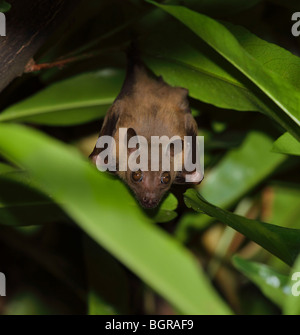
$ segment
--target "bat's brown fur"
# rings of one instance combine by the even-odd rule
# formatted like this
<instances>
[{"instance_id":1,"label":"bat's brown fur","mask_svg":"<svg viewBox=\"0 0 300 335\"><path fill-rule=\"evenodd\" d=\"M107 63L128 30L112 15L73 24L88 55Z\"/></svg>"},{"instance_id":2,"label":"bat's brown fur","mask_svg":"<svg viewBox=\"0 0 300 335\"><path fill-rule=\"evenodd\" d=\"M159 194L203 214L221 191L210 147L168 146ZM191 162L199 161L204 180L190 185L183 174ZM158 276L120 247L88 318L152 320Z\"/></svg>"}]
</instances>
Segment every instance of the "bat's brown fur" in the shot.
<instances>
[{"instance_id":1,"label":"bat's brown fur","mask_svg":"<svg viewBox=\"0 0 300 335\"><path fill-rule=\"evenodd\" d=\"M183 140L185 136L197 136L197 125L191 114L187 97L189 92L186 89L177 87L172 87L165 83L161 78L157 79L148 74L145 68L141 65L134 65L128 74L122 89L106 116L99 136L108 135L114 136L117 146L117 154L118 152L119 135L118 128L125 128L132 129L138 136L144 136L151 144L151 136L161 136L165 135L171 138L176 135ZM150 171L144 172L144 177L142 181L137 183L132 180L131 175L132 171L117 171L117 174L126 182L136 195L142 206L150 208L155 207L173 182L181 183L184 182L184 172L176 172L171 169L170 174L170 181L167 186L160 182L161 175L163 171L154 172ZM100 150L96 146L90 157L95 162Z\"/></svg>"}]
</instances>

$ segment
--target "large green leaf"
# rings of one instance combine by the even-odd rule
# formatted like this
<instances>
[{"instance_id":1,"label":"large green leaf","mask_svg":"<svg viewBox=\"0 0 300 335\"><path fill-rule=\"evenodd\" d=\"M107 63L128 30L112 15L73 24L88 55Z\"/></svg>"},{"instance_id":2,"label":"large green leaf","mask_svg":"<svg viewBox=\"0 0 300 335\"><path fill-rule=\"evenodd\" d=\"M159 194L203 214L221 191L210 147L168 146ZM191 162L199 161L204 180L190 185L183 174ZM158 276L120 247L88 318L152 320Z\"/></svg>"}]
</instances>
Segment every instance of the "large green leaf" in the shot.
<instances>
[{"instance_id":1,"label":"large green leaf","mask_svg":"<svg viewBox=\"0 0 300 335\"><path fill-rule=\"evenodd\" d=\"M222 24L202 14L194 12L182 6L172 6L160 5L151 1L147 1L161 8L176 18L183 23L202 39L220 55L230 63L264 93L274 104L274 108L265 109L266 113L278 122L295 137L300 138L300 113L298 108L300 101L299 91L287 81L283 80L278 74L268 69L250 55L241 45L232 33Z\"/></svg>"},{"instance_id":2,"label":"large green leaf","mask_svg":"<svg viewBox=\"0 0 300 335\"><path fill-rule=\"evenodd\" d=\"M226 22L221 22L234 36L237 40L242 48L253 57L265 68L277 74L285 81L294 86L298 92L299 88L300 62L300 57L296 56L289 51L275 44L266 41L260 38L243 27Z\"/></svg>"},{"instance_id":3,"label":"large green leaf","mask_svg":"<svg viewBox=\"0 0 300 335\"><path fill-rule=\"evenodd\" d=\"M249 219L232 213L215 206L204 200L197 191L193 189L188 189L184 195L186 204L189 207L193 208L195 211L202 212L228 225L244 235L264 248L291 266L300 252L300 229L294 229L276 226L271 224Z\"/></svg>"},{"instance_id":4,"label":"large green leaf","mask_svg":"<svg viewBox=\"0 0 300 335\"><path fill-rule=\"evenodd\" d=\"M0 224L18 226L37 225L47 223L51 223L59 221L69 221L68 217L63 212L53 201L53 200L41 193L33 182L24 171L20 171L13 167L3 163L0 163ZM162 202L160 207L151 215L150 210L148 214L153 222L167 222L173 219L177 216L176 210L178 201L174 195L170 193Z\"/></svg>"},{"instance_id":5,"label":"large green leaf","mask_svg":"<svg viewBox=\"0 0 300 335\"><path fill-rule=\"evenodd\" d=\"M237 256L233 257L233 263L235 267L260 288L264 295L268 297L272 301L282 309L284 302L288 295L291 295L291 288L289 285L289 280L288 276L279 273L267 265L254 262L243 259Z\"/></svg>"},{"instance_id":6,"label":"large green leaf","mask_svg":"<svg viewBox=\"0 0 300 335\"><path fill-rule=\"evenodd\" d=\"M201 193L205 198L221 207L227 207L238 200L239 198L268 176L286 159L284 155L278 155L271 152L272 142L271 138L267 135L260 132L253 131L248 134L239 148L231 150L217 166L208 175L201 189Z\"/></svg>"},{"instance_id":7,"label":"large green leaf","mask_svg":"<svg viewBox=\"0 0 300 335\"><path fill-rule=\"evenodd\" d=\"M292 155L300 156L300 142L288 133L285 133L275 141L272 150L275 152L277 152Z\"/></svg>"},{"instance_id":8,"label":"large green leaf","mask_svg":"<svg viewBox=\"0 0 300 335\"><path fill-rule=\"evenodd\" d=\"M11 166L4 163L1 163L0 161L0 175L12 172L15 172L15 168L14 168Z\"/></svg>"},{"instance_id":9,"label":"large green leaf","mask_svg":"<svg viewBox=\"0 0 300 335\"><path fill-rule=\"evenodd\" d=\"M3 111L0 115L0 121L28 122L46 125L59 125L63 126L81 124L104 116L107 110L116 97L122 85L124 78L124 71L112 70L107 69L93 73L82 74L72 78L54 84L48 87L29 98L14 105Z\"/></svg>"},{"instance_id":10,"label":"large green leaf","mask_svg":"<svg viewBox=\"0 0 300 335\"><path fill-rule=\"evenodd\" d=\"M159 228L153 225L136 204L126 187L119 181L113 180L104 173L97 171L88 161L84 160L74 148L62 144L38 132L19 125L2 125L0 127L0 151L8 159L16 161L21 167L25 168L42 190L51 196L84 231L133 271L145 282L173 304L179 311L189 314L226 314L230 313L229 309L220 299L190 253L180 244Z\"/></svg>"},{"instance_id":11,"label":"large green leaf","mask_svg":"<svg viewBox=\"0 0 300 335\"><path fill-rule=\"evenodd\" d=\"M284 155L280 155L270 152L272 145L272 140L268 135L255 131L247 135L240 147L229 151L221 161L210 171L205 174L205 177L199 189L204 198L220 207L225 208L232 205L272 173L286 158ZM207 225L212 219L204 215L198 215L183 221L179 223L176 233L180 240L186 240L188 232L190 228L196 229Z\"/></svg>"},{"instance_id":12,"label":"large green leaf","mask_svg":"<svg viewBox=\"0 0 300 335\"><path fill-rule=\"evenodd\" d=\"M184 87L188 89L190 96L197 99L214 105L218 107L243 111L259 111L266 113L269 108L267 99L262 96L254 94L253 89L256 89L234 67L185 27L176 22L166 22L161 30L153 32L146 39L141 42L142 57L146 64L158 75L162 75L164 79L171 85Z\"/></svg>"},{"instance_id":13,"label":"large green leaf","mask_svg":"<svg viewBox=\"0 0 300 335\"><path fill-rule=\"evenodd\" d=\"M152 70L159 75L163 75L165 80L172 84L189 88L191 96L219 107L232 109L260 111L267 114L270 107L267 100L249 84L243 75L238 73L235 68L215 51L186 28L173 21L168 21L159 29L155 29L141 45L145 60ZM253 34L243 27L224 22L221 23L233 34L243 49L257 60L266 68L278 74L297 89L299 88L300 58L275 44L269 43Z\"/></svg>"}]
</instances>

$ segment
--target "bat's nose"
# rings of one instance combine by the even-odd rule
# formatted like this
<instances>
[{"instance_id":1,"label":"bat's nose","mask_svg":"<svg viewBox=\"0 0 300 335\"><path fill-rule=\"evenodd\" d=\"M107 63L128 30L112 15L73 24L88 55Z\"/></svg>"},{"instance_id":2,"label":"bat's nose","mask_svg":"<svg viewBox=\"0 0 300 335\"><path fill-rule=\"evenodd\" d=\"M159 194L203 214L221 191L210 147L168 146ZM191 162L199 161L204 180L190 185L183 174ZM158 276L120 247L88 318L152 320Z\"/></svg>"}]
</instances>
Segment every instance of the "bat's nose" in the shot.
<instances>
[{"instance_id":1,"label":"bat's nose","mask_svg":"<svg viewBox=\"0 0 300 335\"><path fill-rule=\"evenodd\" d=\"M154 198L146 196L144 196L141 201L142 206L146 208L153 208L157 206L158 204L158 200Z\"/></svg>"}]
</instances>

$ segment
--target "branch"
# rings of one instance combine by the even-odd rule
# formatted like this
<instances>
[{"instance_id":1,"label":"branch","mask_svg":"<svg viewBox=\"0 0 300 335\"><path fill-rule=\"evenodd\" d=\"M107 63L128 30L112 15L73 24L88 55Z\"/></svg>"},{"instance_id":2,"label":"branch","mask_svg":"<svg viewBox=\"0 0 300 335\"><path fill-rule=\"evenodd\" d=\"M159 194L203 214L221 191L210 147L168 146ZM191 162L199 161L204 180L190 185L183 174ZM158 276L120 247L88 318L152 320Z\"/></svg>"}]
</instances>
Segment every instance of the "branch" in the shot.
<instances>
[{"instance_id":1,"label":"branch","mask_svg":"<svg viewBox=\"0 0 300 335\"><path fill-rule=\"evenodd\" d=\"M67 17L80 0L28 0L24 1L18 0L10 0L11 10L6 15L6 37L0 37L0 92L15 78L21 76L24 72L26 66L41 46L46 42L49 37L61 23L65 21Z\"/></svg>"}]
</instances>

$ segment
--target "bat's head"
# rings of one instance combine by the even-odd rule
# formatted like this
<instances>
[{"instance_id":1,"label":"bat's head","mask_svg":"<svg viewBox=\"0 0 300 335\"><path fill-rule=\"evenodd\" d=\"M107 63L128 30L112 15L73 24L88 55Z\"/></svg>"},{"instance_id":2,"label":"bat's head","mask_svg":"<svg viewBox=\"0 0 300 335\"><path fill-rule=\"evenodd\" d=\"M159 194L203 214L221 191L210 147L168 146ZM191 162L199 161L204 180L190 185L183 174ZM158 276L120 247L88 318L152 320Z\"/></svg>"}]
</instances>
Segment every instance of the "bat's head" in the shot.
<instances>
[{"instance_id":1,"label":"bat's head","mask_svg":"<svg viewBox=\"0 0 300 335\"><path fill-rule=\"evenodd\" d=\"M154 208L157 206L164 195L170 188L175 178L174 171L145 171L139 170L137 171L127 171L126 178L127 183L134 193L141 206L145 208Z\"/></svg>"},{"instance_id":2,"label":"bat's head","mask_svg":"<svg viewBox=\"0 0 300 335\"><path fill-rule=\"evenodd\" d=\"M199 184L203 178L200 172L196 169L191 172L187 172L184 165L184 150L185 146L184 141L179 137L172 138L152 137L150 141L146 138L137 134L133 128L121 128L125 130L124 135L118 137L117 146L108 147L104 150L96 147L90 157L99 170L113 172L126 182L143 208L155 208L172 185L173 183L178 184Z\"/></svg>"},{"instance_id":3,"label":"bat's head","mask_svg":"<svg viewBox=\"0 0 300 335\"><path fill-rule=\"evenodd\" d=\"M147 139L137 135L133 128L129 128L127 132L128 137L126 138L127 144L127 156L128 158L127 171L118 171L118 175L124 180L134 193L141 206L145 208L155 208L172 185L174 183L181 184L186 183L186 176L187 172L182 169L178 170L179 165L182 167L184 142L181 138L174 138L172 141L168 140L165 142L160 139L156 139L160 142L155 144L155 140L147 141ZM199 176L197 171L193 171L189 176L189 183L199 184L202 179ZM131 144L132 139L136 139Z\"/></svg>"}]
</instances>

